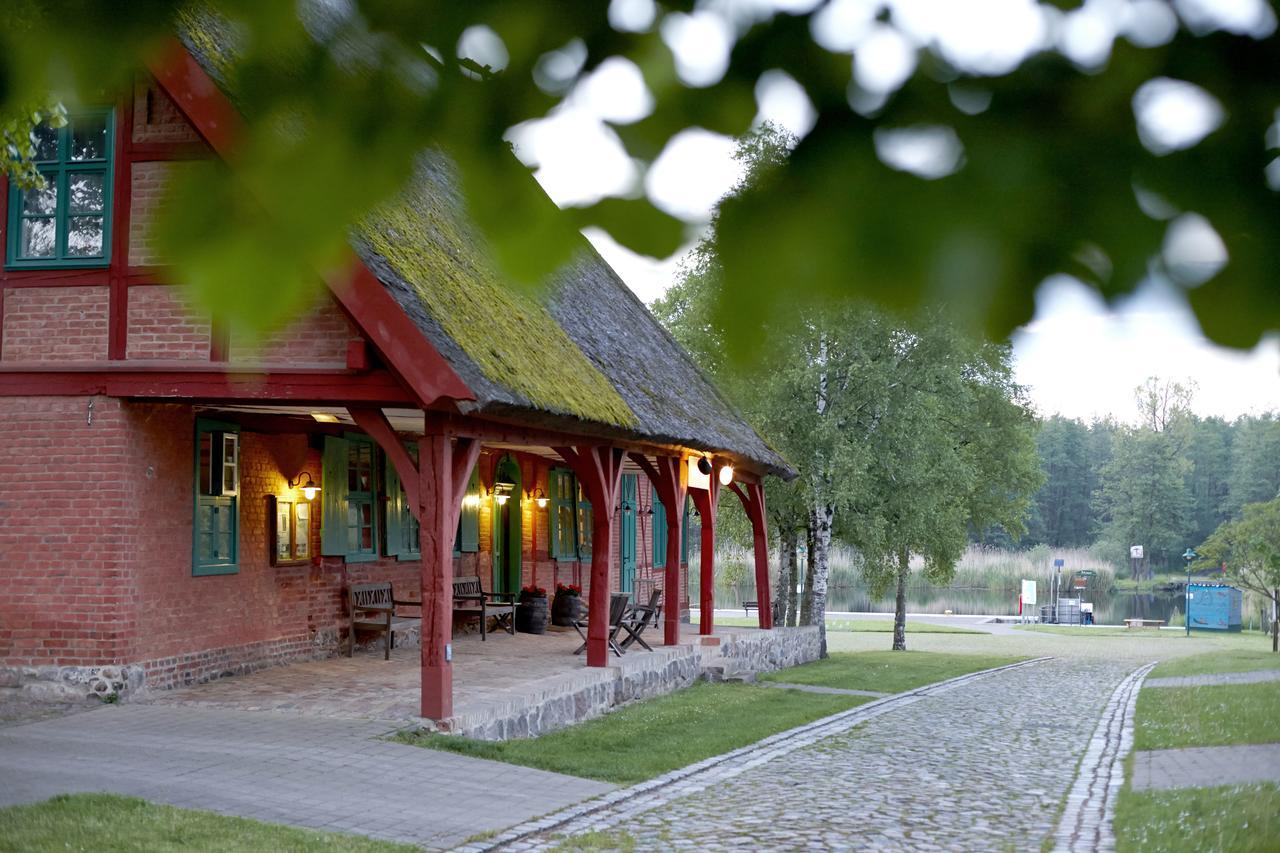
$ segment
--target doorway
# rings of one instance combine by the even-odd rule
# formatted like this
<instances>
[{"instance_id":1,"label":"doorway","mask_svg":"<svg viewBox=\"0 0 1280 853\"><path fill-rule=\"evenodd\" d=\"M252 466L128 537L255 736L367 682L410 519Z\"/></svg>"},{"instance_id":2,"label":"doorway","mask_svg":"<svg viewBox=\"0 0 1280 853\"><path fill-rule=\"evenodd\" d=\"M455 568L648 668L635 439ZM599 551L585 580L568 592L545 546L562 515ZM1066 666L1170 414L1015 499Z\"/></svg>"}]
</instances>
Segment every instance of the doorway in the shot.
<instances>
[{"instance_id":1,"label":"doorway","mask_svg":"<svg viewBox=\"0 0 1280 853\"><path fill-rule=\"evenodd\" d=\"M513 457L504 455L495 469L492 512L493 564L493 591L497 593L517 594L520 590L522 577L521 565L522 557L522 478L519 466Z\"/></svg>"},{"instance_id":2,"label":"doorway","mask_svg":"<svg viewBox=\"0 0 1280 853\"><path fill-rule=\"evenodd\" d=\"M636 532L638 479L636 474L624 474L621 483L621 506L620 510L621 520L619 540L620 544L620 591L634 595L637 564L637 530Z\"/></svg>"}]
</instances>

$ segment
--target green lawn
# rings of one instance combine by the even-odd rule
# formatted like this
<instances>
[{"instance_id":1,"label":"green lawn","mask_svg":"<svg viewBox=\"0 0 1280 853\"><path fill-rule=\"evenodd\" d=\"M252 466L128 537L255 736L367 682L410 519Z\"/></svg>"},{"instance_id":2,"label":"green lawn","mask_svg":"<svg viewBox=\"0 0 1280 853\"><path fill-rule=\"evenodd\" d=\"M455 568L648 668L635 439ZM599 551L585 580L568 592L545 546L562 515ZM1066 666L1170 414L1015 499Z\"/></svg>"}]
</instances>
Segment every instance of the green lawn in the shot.
<instances>
[{"instance_id":1,"label":"green lawn","mask_svg":"<svg viewBox=\"0 0 1280 853\"><path fill-rule=\"evenodd\" d=\"M890 619L829 619L826 626L828 632L853 632L892 633L894 622ZM984 634L988 632L957 626L907 620L906 629L908 634L938 633L951 634ZM715 624L733 627L754 627L759 624L755 618L730 617L720 617L715 620Z\"/></svg>"},{"instance_id":2,"label":"green lawn","mask_svg":"<svg viewBox=\"0 0 1280 853\"><path fill-rule=\"evenodd\" d=\"M1275 742L1280 739L1280 682L1186 688L1147 688L1140 691L1136 709L1135 750Z\"/></svg>"},{"instance_id":3,"label":"green lawn","mask_svg":"<svg viewBox=\"0 0 1280 853\"><path fill-rule=\"evenodd\" d=\"M22 851L26 853L78 851L188 851L197 850L224 853L270 851L351 851L355 853L386 853L415 851L415 847L382 842L355 836L310 831L210 813L159 805L135 798L101 794L62 795L37 804L0 809L0 851Z\"/></svg>"},{"instance_id":4,"label":"green lawn","mask_svg":"<svg viewBox=\"0 0 1280 853\"><path fill-rule=\"evenodd\" d=\"M1134 792L1127 789L1121 792L1117 804L1114 825L1119 853L1136 853L1150 851L1239 851L1243 853L1260 853L1280 849L1280 788L1272 783L1163 791Z\"/></svg>"},{"instance_id":5,"label":"green lawn","mask_svg":"<svg viewBox=\"0 0 1280 853\"><path fill-rule=\"evenodd\" d=\"M1057 625L1020 625L1014 626L1016 630L1028 632L1087 638L1092 637L1166 638L1181 637L1182 634L1155 628L1133 628Z\"/></svg>"},{"instance_id":6,"label":"green lawn","mask_svg":"<svg viewBox=\"0 0 1280 853\"><path fill-rule=\"evenodd\" d=\"M1266 669L1280 669L1280 654L1271 652L1268 644L1265 648L1260 643L1258 648L1239 648L1191 656L1161 663L1150 673L1150 677L1181 676L1252 671Z\"/></svg>"},{"instance_id":7,"label":"green lawn","mask_svg":"<svg viewBox=\"0 0 1280 853\"><path fill-rule=\"evenodd\" d=\"M1019 661L1026 657L940 653L917 651L870 651L853 653L833 653L829 658L761 676L762 680L890 693L902 692L950 678Z\"/></svg>"},{"instance_id":8,"label":"green lawn","mask_svg":"<svg viewBox=\"0 0 1280 853\"><path fill-rule=\"evenodd\" d=\"M666 696L628 706L605 716L536 738L494 742L427 733L401 734L395 739L411 744L621 784L635 783L757 741L768 736L870 701L867 697L827 695L733 683L703 684Z\"/></svg>"}]
</instances>

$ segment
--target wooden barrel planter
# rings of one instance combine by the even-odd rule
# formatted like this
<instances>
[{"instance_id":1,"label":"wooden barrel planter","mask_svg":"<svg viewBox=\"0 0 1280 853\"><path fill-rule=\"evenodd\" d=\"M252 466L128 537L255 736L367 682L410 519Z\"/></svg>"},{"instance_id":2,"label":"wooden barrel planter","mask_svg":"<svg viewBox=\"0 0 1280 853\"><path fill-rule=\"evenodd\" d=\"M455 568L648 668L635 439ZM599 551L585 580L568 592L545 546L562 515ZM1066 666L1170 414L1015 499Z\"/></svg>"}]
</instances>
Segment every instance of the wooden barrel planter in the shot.
<instances>
[{"instance_id":1,"label":"wooden barrel planter","mask_svg":"<svg viewBox=\"0 0 1280 853\"><path fill-rule=\"evenodd\" d=\"M563 593L557 593L552 603L551 618L552 624L557 626L568 627L580 618L581 612L581 596Z\"/></svg>"},{"instance_id":2,"label":"wooden barrel planter","mask_svg":"<svg viewBox=\"0 0 1280 853\"><path fill-rule=\"evenodd\" d=\"M548 622L548 601L545 595L541 596L522 596L517 610L515 624L518 631L526 633L537 634L545 633Z\"/></svg>"}]
</instances>

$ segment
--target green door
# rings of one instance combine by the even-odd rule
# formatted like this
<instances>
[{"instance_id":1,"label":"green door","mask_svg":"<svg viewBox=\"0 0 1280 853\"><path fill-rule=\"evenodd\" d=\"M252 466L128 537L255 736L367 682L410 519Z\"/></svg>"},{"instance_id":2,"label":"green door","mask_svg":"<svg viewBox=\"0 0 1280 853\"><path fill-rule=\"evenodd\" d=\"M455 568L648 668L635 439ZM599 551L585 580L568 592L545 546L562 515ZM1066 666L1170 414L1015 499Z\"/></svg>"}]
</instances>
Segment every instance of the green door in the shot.
<instances>
[{"instance_id":1,"label":"green door","mask_svg":"<svg viewBox=\"0 0 1280 853\"><path fill-rule=\"evenodd\" d=\"M621 488L620 572L620 592L634 593L637 558L636 540L637 500L637 475L625 474L622 479Z\"/></svg>"},{"instance_id":2,"label":"green door","mask_svg":"<svg viewBox=\"0 0 1280 853\"><path fill-rule=\"evenodd\" d=\"M514 459L508 456L499 462L495 475L495 494L492 499L493 565L493 591L501 593L517 593L521 586L522 530L522 509L521 500L523 493L521 473L518 465ZM507 500L499 501L498 494L505 494ZM504 484L504 488L498 493L496 484Z\"/></svg>"}]
</instances>

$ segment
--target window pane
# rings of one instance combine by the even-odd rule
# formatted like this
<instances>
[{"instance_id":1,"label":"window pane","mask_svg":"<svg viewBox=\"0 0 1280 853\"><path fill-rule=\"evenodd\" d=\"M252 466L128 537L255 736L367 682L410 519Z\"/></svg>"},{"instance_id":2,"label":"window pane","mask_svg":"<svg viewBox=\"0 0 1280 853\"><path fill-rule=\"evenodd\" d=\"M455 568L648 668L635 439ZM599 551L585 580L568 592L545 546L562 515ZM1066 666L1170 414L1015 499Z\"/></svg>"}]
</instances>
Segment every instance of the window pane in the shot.
<instances>
[{"instance_id":1,"label":"window pane","mask_svg":"<svg viewBox=\"0 0 1280 853\"><path fill-rule=\"evenodd\" d=\"M34 189L23 192L22 214L51 215L56 214L57 196L56 176L50 176L46 178L48 184L42 189Z\"/></svg>"},{"instance_id":2,"label":"window pane","mask_svg":"<svg viewBox=\"0 0 1280 853\"><path fill-rule=\"evenodd\" d=\"M69 178L69 211L73 213L101 213L104 208L103 188L104 184L104 173L72 173Z\"/></svg>"},{"instance_id":3,"label":"window pane","mask_svg":"<svg viewBox=\"0 0 1280 853\"><path fill-rule=\"evenodd\" d=\"M211 472L212 436L208 433L199 433L198 463L199 471L199 494L208 495L212 493L211 488L212 483Z\"/></svg>"},{"instance_id":4,"label":"window pane","mask_svg":"<svg viewBox=\"0 0 1280 853\"><path fill-rule=\"evenodd\" d=\"M101 160L107 156L106 116L76 118L72 122L70 160Z\"/></svg>"},{"instance_id":5,"label":"window pane","mask_svg":"<svg viewBox=\"0 0 1280 853\"><path fill-rule=\"evenodd\" d=\"M67 257L94 257L103 255L103 216L80 216L68 218Z\"/></svg>"},{"instance_id":6,"label":"window pane","mask_svg":"<svg viewBox=\"0 0 1280 853\"><path fill-rule=\"evenodd\" d=\"M56 161L58 157L57 145L58 139L58 130L42 123L33 130L32 136L35 147L35 161Z\"/></svg>"},{"instance_id":7,"label":"window pane","mask_svg":"<svg viewBox=\"0 0 1280 853\"><path fill-rule=\"evenodd\" d=\"M25 258L49 258L54 256L56 237L55 219L51 218L31 218L22 220L21 232L19 239L19 256Z\"/></svg>"}]
</instances>

